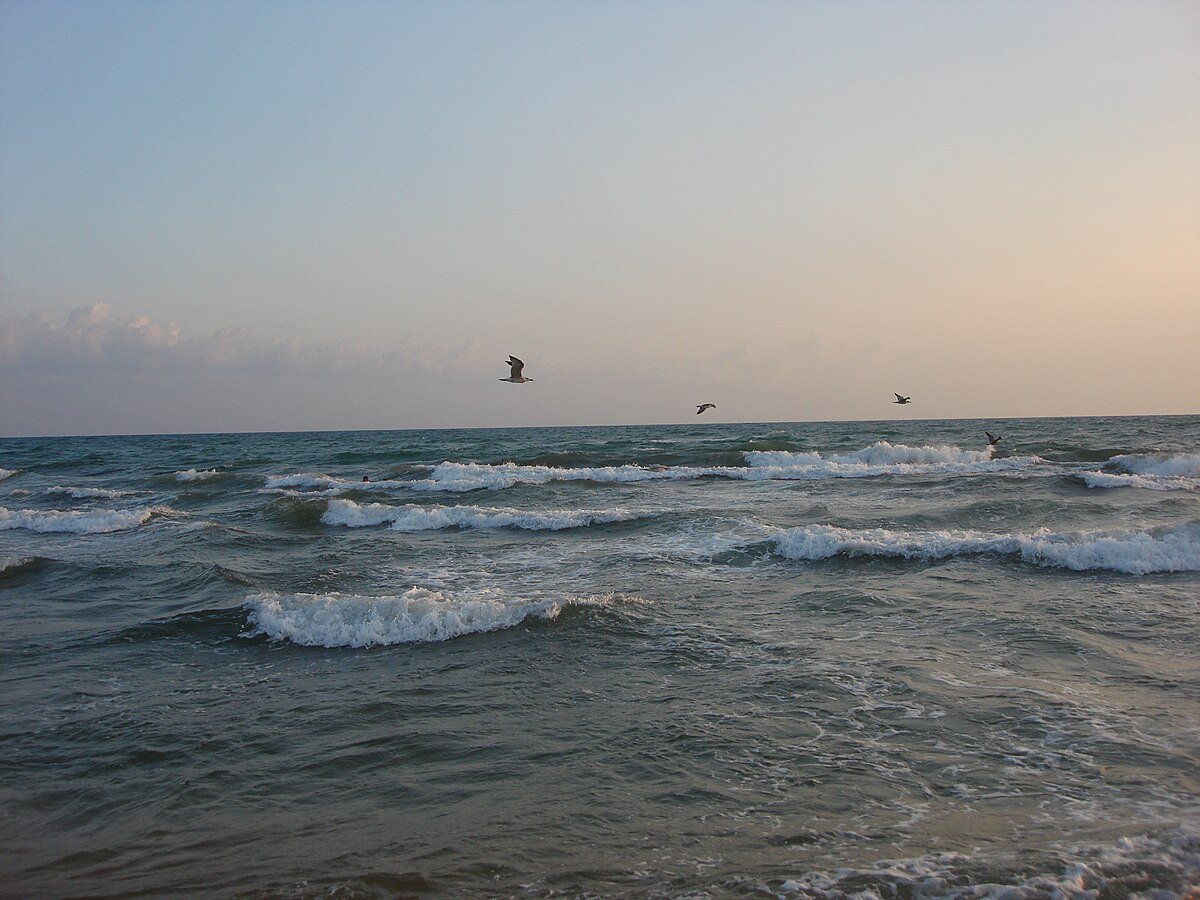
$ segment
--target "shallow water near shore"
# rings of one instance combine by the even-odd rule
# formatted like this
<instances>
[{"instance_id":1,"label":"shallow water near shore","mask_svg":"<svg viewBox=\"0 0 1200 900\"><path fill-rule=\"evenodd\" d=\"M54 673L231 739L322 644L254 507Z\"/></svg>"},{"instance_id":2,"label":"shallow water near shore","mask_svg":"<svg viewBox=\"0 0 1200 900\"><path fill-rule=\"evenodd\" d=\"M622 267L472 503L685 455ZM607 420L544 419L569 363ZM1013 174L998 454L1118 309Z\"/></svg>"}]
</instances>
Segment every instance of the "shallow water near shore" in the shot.
<instances>
[{"instance_id":1,"label":"shallow water near shore","mask_svg":"<svg viewBox=\"0 0 1200 900\"><path fill-rule=\"evenodd\" d=\"M1139 418L738 424L0 440L0 893L9 896L795 896L1182 895L1200 879L1200 416ZM989 449L983 429L1004 435Z\"/></svg>"}]
</instances>

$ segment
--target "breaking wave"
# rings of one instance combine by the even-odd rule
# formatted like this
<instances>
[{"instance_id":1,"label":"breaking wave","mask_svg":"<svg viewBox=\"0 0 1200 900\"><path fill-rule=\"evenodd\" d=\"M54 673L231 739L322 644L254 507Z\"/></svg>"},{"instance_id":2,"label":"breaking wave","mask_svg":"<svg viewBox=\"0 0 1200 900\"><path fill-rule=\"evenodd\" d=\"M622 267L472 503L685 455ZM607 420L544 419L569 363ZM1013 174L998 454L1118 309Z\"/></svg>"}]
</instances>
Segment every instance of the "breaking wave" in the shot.
<instances>
[{"instance_id":1,"label":"breaking wave","mask_svg":"<svg viewBox=\"0 0 1200 900\"><path fill-rule=\"evenodd\" d=\"M12 558L0 558L0 580L13 577L35 569L49 562L48 558L37 556L27 556Z\"/></svg>"},{"instance_id":2,"label":"breaking wave","mask_svg":"<svg viewBox=\"0 0 1200 900\"><path fill-rule=\"evenodd\" d=\"M184 482L198 481L211 479L225 474L216 469L200 470L192 468L187 470L174 472L174 476L177 481Z\"/></svg>"},{"instance_id":3,"label":"breaking wave","mask_svg":"<svg viewBox=\"0 0 1200 900\"><path fill-rule=\"evenodd\" d=\"M1082 473L1078 476L1091 488L1102 488L1135 487L1160 491L1200 491L1200 454L1167 454L1155 453L1118 455L1109 460L1107 465L1118 471L1095 471Z\"/></svg>"},{"instance_id":4,"label":"breaking wave","mask_svg":"<svg viewBox=\"0 0 1200 900\"><path fill-rule=\"evenodd\" d=\"M249 627L243 637L262 636L305 646L359 648L421 642L440 642L465 635L511 628L531 617L552 620L567 606L606 606L616 601L614 597L564 597L536 600L511 599L492 589L455 593L412 587L399 596L364 596L338 593L320 594L259 593L245 598Z\"/></svg>"},{"instance_id":5,"label":"breaking wave","mask_svg":"<svg viewBox=\"0 0 1200 900\"><path fill-rule=\"evenodd\" d=\"M646 515L622 509L600 510L548 510L536 513L507 508L493 508L469 506L440 506L424 507L413 505L398 507L375 503L360 504L344 499L331 499L321 520L324 524L351 527L369 527L390 523L391 529L399 531L418 531L451 528L498 528L509 527L531 530L559 530L634 520Z\"/></svg>"},{"instance_id":6,"label":"breaking wave","mask_svg":"<svg viewBox=\"0 0 1200 900\"><path fill-rule=\"evenodd\" d=\"M130 490L116 490L99 488L54 486L46 489L44 493L50 495L65 495L75 499L116 499L138 493Z\"/></svg>"},{"instance_id":7,"label":"breaking wave","mask_svg":"<svg viewBox=\"0 0 1200 900\"><path fill-rule=\"evenodd\" d=\"M629 483L658 480L684 480L708 477L717 477L752 481L769 480L813 480L868 477L887 475L923 475L944 476L999 473L1023 470L1044 461L1037 457L992 458L990 450L972 451L949 446L915 447L878 442L854 453L841 455L773 450L740 451L745 466L643 466L634 463L616 466L563 468L541 465L457 463L443 461L424 480L408 483L415 490L461 492L484 489L504 489L519 484L542 484L555 481L580 481Z\"/></svg>"},{"instance_id":8,"label":"breaking wave","mask_svg":"<svg viewBox=\"0 0 1200 900\"><path fill-rule=\"evenodd\" d=\"M1098 532L1079 534L1040 532L1029 534L992 534L975 531L920 531L904 533L883 529L852 530L821 525L782 529L773 539L777 553L788 558L799 560L824 560L835 556L858 557L888 557L929 561L961 556L990 554L1019 557L1024 563L1082 571L1105 570L1137 575L1156 573L1200 571L1200 523L1191 523L1171 529L1155 529L1139 532Z\"/></svg>"},{"instance_id":9,"label":"breaking wave","mask_svg":"<svg viewBox=\"0 0 1200 900\"><path fill-rule=\"evenodd\" d=\"M126 530L138 527L155 515L167 514L172 511L165 507L154 506L120 510L10 510L0 506L0 530L23 529L36 532L52 533L95 534Z\"/></svg>"},{"instance_id":10,"label":"breaking wave","mask_svg":"<svg viewBox=\"0 0 1200 900\"><path fill-rule=\"evenodd\" d=\"M6 479L16 474L16 470L11 470L0 468L0 480Z\"/></svg>"},{"instance_id":11,"label":"breaking wave","mask_svg":"<svg viewBox=\"0 0 1200 900\"><path fill-rule=\"evenodd\" d=\"M276 475L267 476L265 480L265 491L283 491L294 488L303 490L306 494L334 495L353 490L369 491L394 489L411 486L413 482L406 480L383 480L367 482L314 473L298 473L286 476ZM426 471L433 467L425 466L421 469Z\"/></svg>"}]
</instances>

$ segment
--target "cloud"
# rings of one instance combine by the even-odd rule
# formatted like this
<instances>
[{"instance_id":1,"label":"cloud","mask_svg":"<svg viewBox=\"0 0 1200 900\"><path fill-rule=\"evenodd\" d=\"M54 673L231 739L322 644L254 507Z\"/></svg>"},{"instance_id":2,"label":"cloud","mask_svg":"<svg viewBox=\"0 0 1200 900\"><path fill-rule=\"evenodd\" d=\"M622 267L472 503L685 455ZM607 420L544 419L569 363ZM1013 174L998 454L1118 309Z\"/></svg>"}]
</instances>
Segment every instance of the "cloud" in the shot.
<instances>
[{"instance_id":1,"label":"cloud","mask_svg":"<svg viewBox=\"0 0 1200 900\"><path fill-rule=\"evenodd\" d=\"M107 303L72 310L62 322L45 315L0 319L0 369L21 369L29 372L67 375L103 371L132 372L209 372L238 375L367 377L384 373L443 372L467 366L480 349L475 338L446 353L419 346L409 334L398 337L385 349L365 341L301 342L291 337L264 336L248 328L223 329L202 336L185 336L176 322L157 323L145 315L119 320Z\"/></svg>"}]
</instances>

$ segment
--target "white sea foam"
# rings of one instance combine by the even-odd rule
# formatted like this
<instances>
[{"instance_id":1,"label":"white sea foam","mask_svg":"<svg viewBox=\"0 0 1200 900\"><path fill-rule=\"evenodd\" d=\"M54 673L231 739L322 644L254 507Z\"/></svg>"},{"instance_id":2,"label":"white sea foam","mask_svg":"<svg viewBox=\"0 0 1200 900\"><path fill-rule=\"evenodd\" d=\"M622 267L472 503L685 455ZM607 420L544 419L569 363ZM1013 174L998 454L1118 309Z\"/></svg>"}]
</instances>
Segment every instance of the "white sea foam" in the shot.
<instances>
[{"instance_id":1,"label":"white sea foam","mask_svg":"<svg viewBox=\"0 0 1200 900\"><path fill-rule=\"evenodd\" d=\"M1200 478L1194 478L1171 476L1160 476L1093 471L1080 473L1078 477L1090 488L1099 489L1107 489L1127 487L1133 487L1157 491L1200 491Z\"/></svg>"},{"instance_id":2,"label":"white sea foam","mask_svg":"<svg viewBox=\"0 0 1200 900\"><path fill-rule=\"evenodd\" d=\"M97 488L54 486L46 489L44 493L50 495L66 495L76 499L90 499L94 498L107 499L115 499L139 493L135 491Z\"/></svg>"},{"instance_id":3,"label":"white sea foam","mask_svg":"<svg viewBox=\"0 0 1200 900\"><path fill-rule=\"evenodd\" d=\"M483 489L505 489L519 483L542 484L557 481L584 481L632 483L653 480L686 480L725 472L726 468L672 467L651 468L632 464L606 467L572 467L528 466L509 463L490 465L484 464L443 462L432 471L428 479L408 483L415 490L460 492Z\"/></svg>"},{"instance_id":4,"label":"white sea foam","mask_svg":"<svg viewBox=\"0 0 1200 900\"><path fill-rule=\"evenodd\" d=\"M329 496L339 494L351 490L369 491L376 490L385 490L408 487L413 482L401 480L383 480L366 482L315 473L298 473L290 475L268 475L265 480L265 490L269 492L284 492L285 489L296 488L304 489L304 493L312 495Z\"/></svg>"},{"instance_id":5,"label":"white sea foam","mask_svg":"<svg viewBox=\"0 0 1200 900\"><path fill-rule=\"evenodd\" d=\"M820 453L800 453L780 451L747 451L743 453L747 466L706 466L647 467L634 464L603 467L560 467L519 465L515 463L487 464L443 462L431 472L428 479L409 483L414 490L462 492L483 489L504 489L519 484L542 484L555 481L584 481L626 483L661 480L686 480L707 477L717 477L753 481L778 480L818 480L832 478L870 477L889 474L941 476L998 473L1022 470L1044 461L1036 457L1012 457L992 460L990 450L971 451L950 447L910 447L879 442L852 454L823 457Z\"/></svg>"},{"instance_id":6,"label":"white sea foam","mask_svg":"<svg viewBox=\"0 0 1200 900\"><path fill-rule=\"evenodd\" d=\"M10 510L0 506L0 530L24 529L37 532L54 533L94 534L126 530L138 527L155 515L170 513L168 508L155 506L134 508L125 510Z\"/></svg>"},{"instance_id":7,"label":"white sea foam","mask_svg":"<svg viewBox=\"0 0 1200 900\"><path fill-rule=\"evenodd\" d=\"M511 527L530 530L560 530L614 522L629 521L645 515L622 509L596 510L549 510L535 513L506 508L493 508L457 505L452 507L440 506L423 507L414 505L399 507L376 503L360 504L344 499L332 499L321 519L324 524L352 527L367 527L390 523L391 529L399 531L417 531L450 528L494 528Z\"/></svg>"},{"instance_id":8,"label":"white sea foam","mask_svg":"<svg viewBox=\"0 0 1200 900\"><path fill-rule=\"evenodd\" d=\"M1084 571L1105 570L1140 575L1155 573L1200 571L1200 525L1193 523L1173 528L1139 532L1096 532L1079 534L1040 532L1029 534L992 534L975 531L920 531L904 533L883 529L850 530L831 526L807 526L782 530L773 538L778 552L785 557L800 560L820 560L839 555L854 557L887 557L926 560L981 554L1014 555L1031 564Z\"/></svg>"},{"instance_id":9,"label":"white sea foam","mask_svg":"<svg viewBox=\"0 0 1200 900\"><path fill-rule=\"evenodd\" d=\"M905 475L940 476L1001 473L1027 469L1045 461L1037 457L1018 456L994 459L991 446L980 450L966 450L948 445L913 447L881 441L852 453L823 455L817 452L747 451L743 454L749 466L770 471L773 477L799 479L870 477L885 475Z\"/></svg>"},{"instance_id":10,"label":"white sea foam","mask_svg":"<svg viewBox=\"0 0 1200 900\"><path fill-rule=\"evenodd\" d=\"M1133 454L1116 456L1109 460L1109 464L1115 466L1123 471L1135 474L1161 476L1176 476L1200 478L1200 454Z\"/></svg>"},{"instance_id":11,"label":"white sea foam","mask_svg":"<svg viewBox=\"0 0 1200 900\"><path fill-rule=\"evenodd\" d=\"M0 480L6 479L16 474L16 470L11 470L0 468Z\"/></svg>"},{"instance_id":12,"label":"white sea foam","mask_svg":"<svg viewBox=\"0 0 1200 900\"><path fill-rule=\"evenodd\" d=\"M1190 822L1164 834L1126 837L1107 847L1078 847L1056 853L1060 862L1042 873L1023 871L1001 881L980 880L978 874L995 879L999 873L997 865L985 858L953 853L880 861L873 867L842 868L832 872L813 871L781 882L779 896L811 898L815 900L844 900L848 898L925 897L947 900L1043 900L1049 898L1133 897L1160 900L1194 896L1200 877L1200 829Z\"/></svg>"},{"instance_id":13,"label":"white sea foam","mask_svg":"<svg viewBox=\"0 0 1200 900\"><path fill-rule=\"evenodd\" d=\"M1155 454L1133 454L1116 456L1109 460L1106 467L1117 471L1093 471L1078 475L1088 487L1102 489L1126 487L1134 487L1159 491L1200 491L1200 454Z\"/></svg>"},{"instance_id":14,"label":"white sea foam","mask_svg":"<svg viewBox=\"0 0 1200 900\"><path fill-rule=\"evenodd\" d=\"M203 470L192 469L174 472L174 476L177 481L184 482L198 481L210 479L222 475L221 471L215 469Z\"/></svg>"},{"instance_id":15,"label":"white sea foam","mask_svg":"<svg viewBox=\"0 0 1200 900\"><path fill-rule=\"evenodd\" d=\"M455 593L412 587L399 596L364 596L345 594L293 594L259 593L245 599L250 628L244 636L261 635L306 646L362 648L377 645L443 641L460 636L510 628L530 617L554 620L566 605L606 605L615 601L613 597L563 597L533 600L506 597L498 591L488 590Z\"/></svg>"}]
</instances>

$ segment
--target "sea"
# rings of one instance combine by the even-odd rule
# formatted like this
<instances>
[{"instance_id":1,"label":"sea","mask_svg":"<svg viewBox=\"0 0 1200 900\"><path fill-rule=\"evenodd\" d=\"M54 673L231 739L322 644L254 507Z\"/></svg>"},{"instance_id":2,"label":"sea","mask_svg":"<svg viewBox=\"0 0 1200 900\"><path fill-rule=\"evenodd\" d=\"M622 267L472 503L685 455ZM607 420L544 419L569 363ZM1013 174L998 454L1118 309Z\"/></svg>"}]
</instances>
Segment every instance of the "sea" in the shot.
<instances>
[{"instance_id":1,"label":"sea","mask_svg":"<svg viewBox=\"0 0 1200 900\"><path fill-rule=\"evenodd\" d=\"M0 443L0 892L5 897L389 897L1172 898L1200 893L1200 416L731 424L702 419L657 426L428 430L3 439Z\"/></svg>"}]
</instances>

